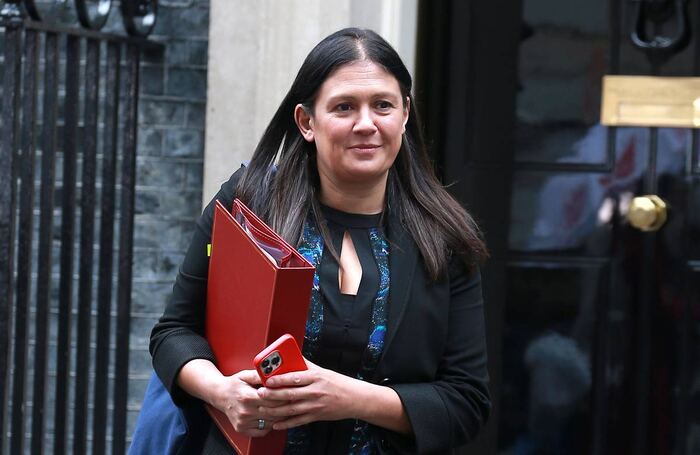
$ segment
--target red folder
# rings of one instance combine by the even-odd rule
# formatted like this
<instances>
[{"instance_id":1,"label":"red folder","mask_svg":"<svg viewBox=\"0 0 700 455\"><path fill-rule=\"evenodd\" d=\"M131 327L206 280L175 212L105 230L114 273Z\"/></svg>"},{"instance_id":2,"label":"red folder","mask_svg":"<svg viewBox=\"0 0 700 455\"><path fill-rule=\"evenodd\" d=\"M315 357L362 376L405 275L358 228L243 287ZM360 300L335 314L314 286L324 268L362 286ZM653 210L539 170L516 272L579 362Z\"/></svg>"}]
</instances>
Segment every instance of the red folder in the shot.
<instances>
[{"instance_id":1,"label":"red folder","mask_svg":"<svg viewBox=\"0 0 700 455\"><path fill-rule=\"evenodd\" d=\"M252 369L254 356L286 332L290 334L302 346L314 272L314 267L242 203L236 199L230 214L218 200L215 208L207 293L206 322L206 337L216 357L218 369L225 375L231 375L245 369ZM263 438L250 438L234 431L226 415L208 405L207 410L232 446L242 455L282 454L286 440L286 431L273 431Z\"/></svg>"}]
</instances>

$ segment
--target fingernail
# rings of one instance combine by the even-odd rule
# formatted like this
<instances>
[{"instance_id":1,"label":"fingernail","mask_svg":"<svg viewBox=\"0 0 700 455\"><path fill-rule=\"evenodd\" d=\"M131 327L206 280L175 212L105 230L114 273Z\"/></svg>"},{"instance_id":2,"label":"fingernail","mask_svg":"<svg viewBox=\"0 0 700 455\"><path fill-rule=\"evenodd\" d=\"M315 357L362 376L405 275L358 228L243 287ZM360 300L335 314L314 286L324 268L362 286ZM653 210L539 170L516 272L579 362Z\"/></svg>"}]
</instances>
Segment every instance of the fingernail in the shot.
<instances>
[{"instance_id":1,"label":"fingernail","mask_svg":"<svg viewBox=\"0 0 700 455\"><path fill-rule=\"evenodd\" d=\"M298 384L299 382L300 384L301 378L297 376L296 376L294 378L294 383Z\"/></svg>"}]
</instances>

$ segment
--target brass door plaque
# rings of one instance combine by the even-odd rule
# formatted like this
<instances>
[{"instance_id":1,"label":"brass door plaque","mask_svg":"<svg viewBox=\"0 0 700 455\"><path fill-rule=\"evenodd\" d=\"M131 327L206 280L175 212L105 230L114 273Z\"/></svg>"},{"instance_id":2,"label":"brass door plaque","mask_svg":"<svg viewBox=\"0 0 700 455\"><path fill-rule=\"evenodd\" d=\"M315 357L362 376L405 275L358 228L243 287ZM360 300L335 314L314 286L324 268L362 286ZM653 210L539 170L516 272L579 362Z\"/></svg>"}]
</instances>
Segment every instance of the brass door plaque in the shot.
<instances>
[{"instance_id":1,"label":"brass door plaque","mask_svg":"<svg viewBox=\"0 0 700 455\"><path fill-rule=\"evenodd\" d=\"M603 91L601 113L601 123L610 126L631 126L700 128L700 77L662 77L640 76L615 76L609 75L603 77Z\"/></svg>"}]
</instances>

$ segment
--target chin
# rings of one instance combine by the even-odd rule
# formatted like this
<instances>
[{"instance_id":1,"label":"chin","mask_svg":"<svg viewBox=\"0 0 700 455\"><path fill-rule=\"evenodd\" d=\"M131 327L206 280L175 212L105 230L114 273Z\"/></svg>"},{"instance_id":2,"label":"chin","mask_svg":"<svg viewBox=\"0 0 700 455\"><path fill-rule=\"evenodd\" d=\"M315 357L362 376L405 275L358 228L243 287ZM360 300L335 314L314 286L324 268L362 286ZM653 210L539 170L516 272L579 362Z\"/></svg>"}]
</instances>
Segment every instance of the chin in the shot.
<instances>
[{"instance_id":1,"label":"chin","mask_svg":"<svg viewBox=\"0 0 700 455\"><path fill-rule=\"evenodd\" d=\"M374 168L370 169L366 168L355 168L346 172L344 177L347 181L355 183L360 183L364 182L371 183L375 182L377 180L385 178L388 174L388 169L381 168L381 169Z\"/></svg>"}]
</instances>

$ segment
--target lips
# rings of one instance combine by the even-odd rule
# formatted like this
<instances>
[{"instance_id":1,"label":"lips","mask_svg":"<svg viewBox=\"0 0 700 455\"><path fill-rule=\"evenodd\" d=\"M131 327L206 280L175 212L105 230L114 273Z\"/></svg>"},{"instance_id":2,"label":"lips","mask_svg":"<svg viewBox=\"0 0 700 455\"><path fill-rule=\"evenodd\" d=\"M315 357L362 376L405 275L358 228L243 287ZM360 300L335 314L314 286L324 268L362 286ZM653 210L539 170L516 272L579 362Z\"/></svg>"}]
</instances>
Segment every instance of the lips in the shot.
<instances>
[{"instance_id":1,"label":"lips","mask_svg":"<svg viewBox=\"0 0 700 455\"><path fill-rule=\"evenodd\" d=\"M359 151L372 151L380 147L380 145L374 144L357 144L350 147L351 149Z\"/></svg>"}]
</instances>

